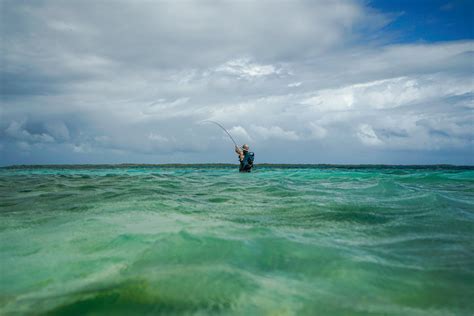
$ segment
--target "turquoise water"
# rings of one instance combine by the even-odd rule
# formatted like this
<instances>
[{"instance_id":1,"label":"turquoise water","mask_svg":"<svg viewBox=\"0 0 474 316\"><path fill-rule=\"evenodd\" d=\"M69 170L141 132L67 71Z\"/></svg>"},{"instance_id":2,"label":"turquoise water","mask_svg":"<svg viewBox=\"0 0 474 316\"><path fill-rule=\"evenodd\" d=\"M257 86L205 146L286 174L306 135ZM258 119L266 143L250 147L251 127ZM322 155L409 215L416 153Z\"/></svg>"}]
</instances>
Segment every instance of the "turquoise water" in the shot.
<instances>
[{"instance_id":1,"label":"turquoise water","mask_svg":"<svg viewBox=\"0 0 474 316\"><path fill-rule=\"evenodd\" d=\"M233 315L473 315L474 308L474 168L405 168L387 167L357 168L329 167L293 168L261 167L251 174L239 174L234 167L217 166L153 167L0 169L0 314L96 315L100 314Z\"/></svg>"}]
</instances>

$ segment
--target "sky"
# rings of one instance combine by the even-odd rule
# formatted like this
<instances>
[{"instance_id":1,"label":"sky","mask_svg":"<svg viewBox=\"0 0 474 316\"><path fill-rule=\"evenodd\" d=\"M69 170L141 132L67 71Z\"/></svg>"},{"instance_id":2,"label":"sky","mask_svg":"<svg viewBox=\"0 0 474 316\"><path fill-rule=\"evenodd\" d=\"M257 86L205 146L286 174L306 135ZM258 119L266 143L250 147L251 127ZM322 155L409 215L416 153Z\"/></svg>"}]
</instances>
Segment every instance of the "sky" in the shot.
<instances>
[{"instance_id":1,"label":"sky","mask_svg":"<svg viewBox=\"0 0 474 316\"><path fill-rule=\"evenodd\" d=\"M223 131L204 120L214 120L226 127L239 144L248 143L255 154L256 163L409 164L474 164L474 23L474 1L403 0L225 1L110 1L0 0L0 89L0 165L28 164L135 163L238 163L232 143Z\"/></svg>"}]
</instances>

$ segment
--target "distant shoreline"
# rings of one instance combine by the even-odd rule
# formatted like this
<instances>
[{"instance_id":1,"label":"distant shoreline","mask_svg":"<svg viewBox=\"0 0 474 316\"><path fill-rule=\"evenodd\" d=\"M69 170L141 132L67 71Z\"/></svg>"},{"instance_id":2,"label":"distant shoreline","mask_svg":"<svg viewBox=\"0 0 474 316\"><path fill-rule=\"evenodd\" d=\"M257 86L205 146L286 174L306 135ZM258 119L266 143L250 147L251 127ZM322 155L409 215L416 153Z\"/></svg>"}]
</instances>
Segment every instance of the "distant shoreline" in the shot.
<instances>
[{"instance_id":1,"label":"distant shoreline","mask_svg":"<svg viewBox=\"0 0 474 316\"><path fill-rule=\"evenodd\" d=\"M194 168L198 167L205 168L234 168L238 167L238 164L221 163L195 163L175 164L171 163L157 164L143 164L124 163L120 164L52 164L16 165L2 166L0 169L86 169L102 169L125 168L154 168L158 167L163 168L175 168L179 167L184 168ZM388 168L399 169L461 169L474 170L474 165L462 165L440 164L412 165L368 164L285 164L261 163L254 166L257 168L280 168L284 169L295 168L329 168L352 169Z\"/></svg>"}]
</instances>

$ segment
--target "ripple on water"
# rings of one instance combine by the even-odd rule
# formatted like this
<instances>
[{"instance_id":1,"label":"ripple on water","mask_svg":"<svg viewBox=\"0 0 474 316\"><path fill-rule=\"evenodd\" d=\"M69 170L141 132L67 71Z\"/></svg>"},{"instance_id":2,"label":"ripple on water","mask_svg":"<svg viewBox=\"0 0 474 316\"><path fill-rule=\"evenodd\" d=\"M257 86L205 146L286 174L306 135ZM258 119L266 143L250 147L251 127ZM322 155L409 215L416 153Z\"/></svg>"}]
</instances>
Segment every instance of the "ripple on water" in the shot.
<instances>
[{"instance_id":1,"label":"ripple on water","mask_svg":"<svg viewBox=\"0 0 474 316\"><path fill-rule=\"evenodd\" d=\"M125 168L0 170L0 265L5 268L0 280L0 313L97 314L222 314L239 315L284 314L293 315L366 314L469 315L473 312L474 244L474 171L461 169L352 168L258 168L255 173L242 175L231 168Z\"/></svg>"}]
</instances>

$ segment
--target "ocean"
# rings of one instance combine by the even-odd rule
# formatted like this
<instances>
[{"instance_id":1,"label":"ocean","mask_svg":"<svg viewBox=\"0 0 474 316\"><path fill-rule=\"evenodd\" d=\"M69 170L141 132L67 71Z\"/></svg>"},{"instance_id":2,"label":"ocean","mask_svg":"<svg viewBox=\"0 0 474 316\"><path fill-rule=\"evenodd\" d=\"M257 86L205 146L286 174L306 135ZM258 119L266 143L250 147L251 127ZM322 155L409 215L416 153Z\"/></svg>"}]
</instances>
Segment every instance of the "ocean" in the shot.
<instances>
[{"instance_id":1,"label":"ocean","mask_svg":"<svg viewBox=\"0 0 474 316\"><path fill-rule=\"evenodd\" d=\"M309 166L257 165L253 173L238 173L237 166L216 165L124 166L57 166L0 168L0 315L13 315L269 315L473 315L474 309L474 168L445 166Z\"/></svg>"}]
</instances>

